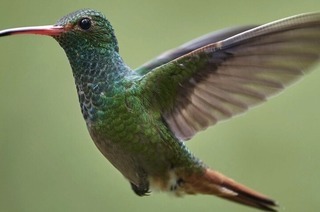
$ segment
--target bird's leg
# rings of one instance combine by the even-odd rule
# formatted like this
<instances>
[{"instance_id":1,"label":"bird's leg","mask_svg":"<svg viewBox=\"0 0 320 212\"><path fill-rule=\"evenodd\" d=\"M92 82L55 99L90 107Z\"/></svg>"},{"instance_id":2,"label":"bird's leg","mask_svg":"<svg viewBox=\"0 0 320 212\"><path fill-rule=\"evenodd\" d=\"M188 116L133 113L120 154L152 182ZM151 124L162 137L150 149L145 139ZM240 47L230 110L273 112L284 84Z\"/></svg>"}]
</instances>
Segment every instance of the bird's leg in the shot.
<instances>
[{"instance_id":1,"label":"bird's leg","mask_svg":"<svg viewBox=\"0 0 320 212\"><path fill-rule=\"evenodd\" d=\"M136 167L136 174L138 178L137 179L135 182L130 181L130 184L132 189L136 195L141 196L148 196L150 192L149 188L150 188L149 184L148 175L144 169L144 168L141 167L140 166Z\"/></svg>"},{"instance_id":2,"label":"bird's leg","mask_svg":"<svg viewBox=\"0 0 320 212\"><path fill-rule=\"evenodd\" d=\"M132 189L135 193L136 194L139 196L146 196L150 193L149 188L149 182L147 181L144 182L139 184L138 186L131 182L130 183Z\"/></svg>"}]
</instances>

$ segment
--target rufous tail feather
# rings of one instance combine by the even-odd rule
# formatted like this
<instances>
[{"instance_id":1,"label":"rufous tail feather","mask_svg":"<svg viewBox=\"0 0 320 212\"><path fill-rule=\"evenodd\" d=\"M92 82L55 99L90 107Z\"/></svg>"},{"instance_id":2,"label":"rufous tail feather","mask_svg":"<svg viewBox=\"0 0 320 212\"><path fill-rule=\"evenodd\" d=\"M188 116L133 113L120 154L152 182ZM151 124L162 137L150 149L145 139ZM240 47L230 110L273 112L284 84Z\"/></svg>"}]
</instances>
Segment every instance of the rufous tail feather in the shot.
<instances>
[{"instance_id":1,"label":"rufous tail feather","mask_svg":"<svg viewBox=\"0 0 320 212\"><path fill-rule=\"evenodd\" d=\"M269 211L277 211L273 208L278 205L271 199L266 196L255 191L243 185L238 183L231 179L216 171L206 169L204 174L198 175L192 175L184 179L183 189L185 193L192 194L206 194L215 195L220 197L226 199L245 205L257 208L262 210Z\"/></svg>"}]
</instances>

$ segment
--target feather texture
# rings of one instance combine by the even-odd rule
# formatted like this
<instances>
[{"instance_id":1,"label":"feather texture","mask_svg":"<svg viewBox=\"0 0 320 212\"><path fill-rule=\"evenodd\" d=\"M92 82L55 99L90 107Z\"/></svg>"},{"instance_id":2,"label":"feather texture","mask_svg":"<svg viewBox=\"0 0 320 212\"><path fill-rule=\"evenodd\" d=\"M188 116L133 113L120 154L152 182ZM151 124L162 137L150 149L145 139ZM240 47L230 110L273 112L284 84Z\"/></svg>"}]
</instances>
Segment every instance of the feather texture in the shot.
<instances>
[{"instance_id":1,"label":"feather texture","mask_svg":"<svg viewBox=\"0 0 320 212\"><path fill-rule=\"evenodd\" d=\"M208 45L203 46L181 55L171 51L168 57L175 55L174 60L162 60L160 64L155 61L146 65L141 73L145 73L144 77L155 83L154 88L159 95L167 96L168 104L162 107L162 115L172 131L180 140L189 140L195 133L219 122L246 111L251 107L259 104L267 100L267 98L278 93L286 87L299 79L319 60L320 46L320 16L317 12L295 16L256 27L232 36L223 40L207 44L210 41L199 43ZM170 90L159 86L165 80L169 83L175 83L179 85ZM146 68L154 68L146 72ZM178 53L183 51L177 49Z\"/></svg>"}]
</instances>

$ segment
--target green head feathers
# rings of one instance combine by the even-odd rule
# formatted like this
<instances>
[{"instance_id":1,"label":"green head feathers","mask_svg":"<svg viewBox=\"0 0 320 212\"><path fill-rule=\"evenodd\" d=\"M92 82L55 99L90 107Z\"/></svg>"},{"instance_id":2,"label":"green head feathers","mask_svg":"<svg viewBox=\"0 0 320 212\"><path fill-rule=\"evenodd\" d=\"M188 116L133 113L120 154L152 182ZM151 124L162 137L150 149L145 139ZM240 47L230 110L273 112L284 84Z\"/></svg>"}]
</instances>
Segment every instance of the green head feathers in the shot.
<instances>
[{"instance_id":1,"label":"green head feathers","mask_svg":"<svg viewBox=\"0 0 320 212\"><path fill-rule=\"evenodd\" d=\"M97 11L90 9L82 9L69 14L58 20L55 26L62 26L64 29L64 31L58 35L53 36L66 51L67 52L69 48L74 48L79 47L87 49L98 48L104 48L112 50L118 51L118 47L117 40L114 34L114 31L110 23L103 14Z\"/></svg>"}]
</instances>

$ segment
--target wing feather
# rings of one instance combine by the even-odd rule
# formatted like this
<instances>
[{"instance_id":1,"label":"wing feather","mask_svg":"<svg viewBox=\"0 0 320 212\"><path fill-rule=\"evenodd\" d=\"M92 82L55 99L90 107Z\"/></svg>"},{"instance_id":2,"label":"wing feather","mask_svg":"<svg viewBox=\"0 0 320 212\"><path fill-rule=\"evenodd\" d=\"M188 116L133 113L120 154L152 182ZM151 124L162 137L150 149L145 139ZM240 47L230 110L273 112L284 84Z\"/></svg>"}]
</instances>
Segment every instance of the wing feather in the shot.
<instances>
[{"instance_id":1,"label":"wing feather","mask_svg":"<svg viewBox=\"0 0 320 212\"><path fill-rule=\"evenodd\" d=\"M152 63L154 68L146 73L142 80L146 89L153 87L154 93L158 94L154 101L160 108L163 117L174 134L182 140L188 140L197 132L226 119L246 111L250 107L257 105L267 100L267 98L280 92L287 86L298 80L306 73L319 61L320 51L320 13L310 13L291 17L253 28L214 43L204 42L206 45L192 51L185 51L183 55L176 54L174 58L169 56L159 64Z\"/></svg>"}]
</instances>

